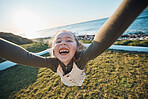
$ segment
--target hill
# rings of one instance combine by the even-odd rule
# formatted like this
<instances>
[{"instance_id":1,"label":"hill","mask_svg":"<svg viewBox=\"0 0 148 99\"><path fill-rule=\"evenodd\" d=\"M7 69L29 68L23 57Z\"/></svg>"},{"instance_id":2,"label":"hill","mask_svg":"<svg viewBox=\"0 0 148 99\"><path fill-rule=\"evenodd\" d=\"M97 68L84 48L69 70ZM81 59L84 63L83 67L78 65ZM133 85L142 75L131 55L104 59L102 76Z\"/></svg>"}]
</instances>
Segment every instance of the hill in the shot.
<instances>
[{"instance_id":1,"label":"hill","mask_svg":"<svg viewBox=\"0 0 148 99\"><path fill-rule=\"evenodd\" d=\"M28 44L33 43L33 41L29 39L21 37L22 36L15 35L12 33L0 32L0 37L14 43L20 45L24 44Z\"/></svg>"},{"instance_id":2,"label":"hill","mask_svg":"<svg viewBox=\"0 0 148 99\"><path fill-rule=\"evenodd\" d=\"M60 80L60 77L56 74L53 73L50 69L46 68L40 68L18 65L3 71L0 71L0 80L1 78L0 87L0 98L3 99L18 99L22 98L29 99L43 98L48 99L59 99L57 98L64 99L96 99L111 98L118 99L116 98L126 99L130 98L131 99L145 99L147 96L147 55L141 53L135 54L124 52L119 52L107 51L95 59L90 61L88 65L87 73L86 71L87 76L83 84L83 86L77 87L79 86L69 87L65 86Z\"/></svg>"},{"instance_id":3,"label":"hill","mask_svg":"<svg viewBox=\"0 0 148 99\"><path fill-rule=\"evenodd\" d=\"M148 54L144 53L128 52L120 51L114 52L114 50L109 50L104 52L104 53L88 63L88 67L86 72L87 76L83 84L83 86L77 87L79 86L69 87L65 86L61 81L59 76L58 75L53 73L50 69L46 68L39 68L20 65L18 65L2 71L0 71L0 99L17 99L21 98L30 99L42 98L53 99L55 98L66 99L74 98L79 99L96 99L101 98L99 99L108 98L115 98L136 99L140 98L141 99L145 99L147 96L147 72ZM21 45L21 46L30 51L35 52L39 52L45 49L47 49L47 43L46 46L41 43L32 43L34 44ZM48 53L43 57L48 57L50 53Z\"/></svg>"}]
</instances>

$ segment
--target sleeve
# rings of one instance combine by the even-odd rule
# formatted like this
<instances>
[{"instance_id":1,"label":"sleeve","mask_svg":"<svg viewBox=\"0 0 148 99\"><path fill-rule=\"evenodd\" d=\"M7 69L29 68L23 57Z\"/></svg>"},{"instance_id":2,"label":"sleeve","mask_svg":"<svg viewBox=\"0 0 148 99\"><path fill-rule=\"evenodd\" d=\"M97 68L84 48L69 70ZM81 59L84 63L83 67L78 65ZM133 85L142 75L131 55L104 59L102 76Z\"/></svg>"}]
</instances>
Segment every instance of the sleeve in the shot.
<instances>
[{"instance_id":1,"label":"sleeve","mask_svg":"<svg viewBox=\"0 0 148 99\"><path fill-rule=\"evenodd\" d=\"M99 42L93 41L89 47L85 50L79 53L77 56L80 60L77 62L77 67L78 65L79 69L83 70L88 61L97 57L100 53L104 51L102 48L103 46L98 43Z\"/></svg>"},{"instance_id":2,"label":"sleeve","mask_svg":"<svg viewBox=\"0 0 148 99\"><path fill-rule=\"evenodd\" d=\"M4 58L5 59L19 64L31 66L38 67L45 67L49 68L53 71L56 72L56 70L58 63L57 65L57 60L54 58L52 58L48 57L50 58L43 57L36 55L32 54L34 53L29 52L23 48L15 44L5 40L1 38L0 39L0 57Z\"/></svg>"},{"instance_id":3,"label":"sleeve","mask_svg":"<svg viewBox=\"0 0 148 99\"><path fill-rule=\"evenodd\" d=\"M148 0L123 0L123 2L121 4L113 14L106 22L98 31L96 35L95 36L94 40L88 48L81 53L81 63L79 64L85 64L90 60L96 57L102 53L112 45L122 34L130 25L142 11L146 8L148 4ZM80 65L83 67L84 69L84 65Z\"/></svg>"},{"instance_id":4,"label":"sleeve","mask_svg":"<svg viewBox=\"0 0 148 99\"><path fill-rule=\"evenodd\" d=\"M82 51L81 56L80 56L82 60L80 61L87 62L90 60L95 58L103 52L104 52L103 46L104 47L106 45L101 45L99 42L93 41L86 50Z\"/></svg>"}]
</instances>

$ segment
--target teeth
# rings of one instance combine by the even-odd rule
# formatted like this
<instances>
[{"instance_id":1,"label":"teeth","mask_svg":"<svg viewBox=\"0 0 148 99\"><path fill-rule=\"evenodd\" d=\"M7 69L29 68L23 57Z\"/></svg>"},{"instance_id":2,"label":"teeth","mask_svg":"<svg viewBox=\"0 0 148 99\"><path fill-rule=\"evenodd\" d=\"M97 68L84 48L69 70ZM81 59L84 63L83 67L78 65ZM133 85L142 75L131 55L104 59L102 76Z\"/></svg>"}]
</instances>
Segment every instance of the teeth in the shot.
<instances>
[{"instance_id":1,"label":"teeth","mask_svg":"<svg viewBox=\"0 0 148 99\"><path fill-rule=\"evenodd\" d=\"M60 50L60 53L66 52L66 53L70 51L66 50Z\"/></svg>"}]
</instances>

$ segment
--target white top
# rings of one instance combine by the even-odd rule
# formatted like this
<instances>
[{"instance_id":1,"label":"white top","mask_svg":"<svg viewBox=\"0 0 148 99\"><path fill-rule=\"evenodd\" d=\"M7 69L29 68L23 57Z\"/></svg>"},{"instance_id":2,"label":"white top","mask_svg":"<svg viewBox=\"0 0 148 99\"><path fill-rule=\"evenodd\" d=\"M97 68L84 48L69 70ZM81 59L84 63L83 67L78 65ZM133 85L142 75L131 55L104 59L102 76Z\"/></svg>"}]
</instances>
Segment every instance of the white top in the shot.
<instances>
[{"instance_id":1,"label":"white top","mask_svg":"<svg viewBox=\"0 0 148 99\"><path fill-rule=\"evenodd\" d=\"M70 73L69 73L65 75L64 74L64 73L61 66L59 65L57 69L57 73L61 78L61 80L65 85L70 86L82 86L82 84L86 76L85 71L84 70L80 70L75 63L73 63L73 67Z\"/></svg>"}]
</instances>

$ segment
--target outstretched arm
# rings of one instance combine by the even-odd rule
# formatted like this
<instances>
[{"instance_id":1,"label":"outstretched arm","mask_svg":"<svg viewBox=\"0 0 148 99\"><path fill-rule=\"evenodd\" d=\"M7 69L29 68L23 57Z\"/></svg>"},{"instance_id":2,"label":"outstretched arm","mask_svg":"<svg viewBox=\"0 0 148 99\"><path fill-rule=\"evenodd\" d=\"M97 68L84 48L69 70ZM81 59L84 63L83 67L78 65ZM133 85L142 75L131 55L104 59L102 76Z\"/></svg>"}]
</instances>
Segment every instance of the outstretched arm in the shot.
<instances>
[{"instance_id":1,"label":"outstretched arm","mask_svg":"<svg viewBox=\"0 0 148 99\"><path fill-rule=\"evenodd\" d=\"M123 1L117 9L113 14L106 22L98 31L96 35L95 36L94 40L90 46L84 51L82 56L85 57L81 59L83 59L87 61L96 57L102 53L114 43L121 35L130 25L136 18L146 7L148 4L148 0L123 0Z\"/></svg>"},{"instance_id":2,"label":"outstretched arm","mask_svg":"<svg viewBox=\"0 0 148 99\"><path fill-rule=\"evenodd\" d=\"M130 25L143 10L145 9L148 4L148 0L123 0L123 1L119 7L109 19L99 30L96 35L94 39L94 41L98 42L100 43L99 47L100 46L102 50L100 53L107 49L110 46L118 39L121 35Z\"/></svg>"},{"instance_id":3,"label":"outstretched arm","mask_svg":"<svg viewBox=\"0 0 148 99\"><path fill-rule=\"evenodd\" d=\"M0 39L0 57L4 58L13 62L18 63L24 65L39 67L47 67L53 70L54 71L56 70L54 66L57 65L57 60L54 58L47 58L36 55L33 54L29 52L20 46L17 45L1 38Z\"/></svg>"}]
</instances>

